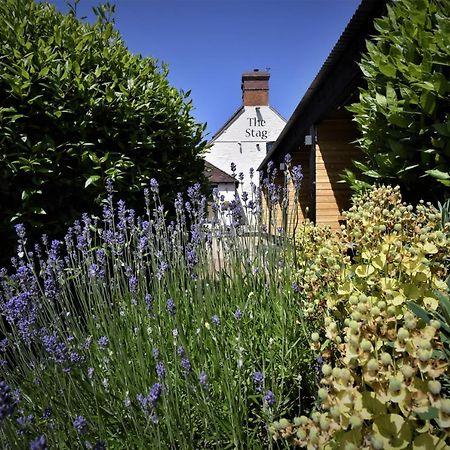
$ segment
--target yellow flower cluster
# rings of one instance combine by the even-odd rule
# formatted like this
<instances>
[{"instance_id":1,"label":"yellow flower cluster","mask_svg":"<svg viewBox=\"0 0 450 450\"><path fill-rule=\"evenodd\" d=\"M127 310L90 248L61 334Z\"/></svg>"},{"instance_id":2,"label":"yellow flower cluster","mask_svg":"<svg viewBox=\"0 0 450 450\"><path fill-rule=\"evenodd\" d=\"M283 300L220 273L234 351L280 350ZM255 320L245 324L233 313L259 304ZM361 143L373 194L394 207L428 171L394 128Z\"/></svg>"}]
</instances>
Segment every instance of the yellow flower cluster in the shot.
<instances>
[{"instance_id":1,"label":"yellow flower cluster","mask_svg":"<svg viewBox=\"0 0 450 450\"><path fill-rule=\"evenodd\" d=\"M346 255L347 247L344 239L327 227L318 227L306 220L295 239L296 251L295 267L296 267L295 279L303 301L302 306L309 319L317 319L322 317L326 306L326 298L327 294L336 292L345 266L350 264L350 258Z\"/></svg>"},{"instance_id":2,"label":"yellow flower cluster","mask_svg":"<svg viewBox=\"0 0 450 450\"><path fill-rule=\"evenodd\" d=\"M320 407L309 417L297 417L291 422L285 419L275 422L271 428L274 439L286 439L293 445L310 449L445 449L450 435L450 399L445 397L443 385L449 371L439 331L441 323L435 319L426 324L409 310L407 302L412 301L430 311L438 309L437 293L445 291L450 243L450 227L441 228L439 212L430 205L419 204L416 208L402 204L399 188L382 187L373 190L356 200L353 207L346 214L347 222L341 236L352 249L352 263L343 265L339 288L327 297L323 332L311 336L312 347L318 351L328 345L318 396Z\"/></svg>"}]
</instances>

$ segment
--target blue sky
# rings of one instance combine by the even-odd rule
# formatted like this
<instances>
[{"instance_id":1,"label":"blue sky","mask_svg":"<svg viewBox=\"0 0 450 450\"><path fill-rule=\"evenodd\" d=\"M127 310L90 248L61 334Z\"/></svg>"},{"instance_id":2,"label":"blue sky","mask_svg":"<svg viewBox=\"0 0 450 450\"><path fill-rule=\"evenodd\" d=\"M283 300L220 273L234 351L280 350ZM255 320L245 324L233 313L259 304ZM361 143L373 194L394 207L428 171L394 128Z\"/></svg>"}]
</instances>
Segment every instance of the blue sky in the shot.
<instances>
[{"instance_id":1,"label":"blue sky","mask_svg":"<svg viewBox=\"0 0 450 450\"><path fill-rule=\"evenodd\" d=\"M194 106L193 116L200 122L208 122L207 137L211 137L235 111L241 104L241 73L256 68L270 68L270 104L287 119L291 114L315 76L359 4L361 0L116 0L116 24L131 52L154 57L169 64L170 71L169 80L177 89L190 90ZM99 4L100 0L81 0L78 6L78 16L91 16L91 7ZM68 10L65 0L50 0L63 12Z\"/></svg>"}]
</instances>

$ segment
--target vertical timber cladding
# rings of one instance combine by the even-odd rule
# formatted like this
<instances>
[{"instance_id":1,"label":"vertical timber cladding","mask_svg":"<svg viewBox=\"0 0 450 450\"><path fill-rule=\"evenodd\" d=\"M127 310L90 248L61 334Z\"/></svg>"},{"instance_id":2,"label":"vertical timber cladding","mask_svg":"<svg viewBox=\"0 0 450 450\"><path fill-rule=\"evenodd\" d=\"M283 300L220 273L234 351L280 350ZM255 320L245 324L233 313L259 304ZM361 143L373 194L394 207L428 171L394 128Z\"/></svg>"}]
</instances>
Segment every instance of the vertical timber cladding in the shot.
<instances>
[{"instance_id":1,"label":"vertical timber cladding","mask_svg":"<svg viewBox=\"0 0 450 450\"><path fill-rule=\"evenodd\" d=\"M347 184L341 181L341 175L345 168L354 169L352 160L361 160L362 152L353 142L357 139L358 135L356 124L344 115L336 114L322 121L317 128L318 142L317 140L315 161L316 167L316 191L315 195L316 205L316 224L327 225L334 229L338 229L342 211L350 207L351 191Z\"/></svg>"},{"instance_id":2,"label":"vertical timber cladding","mask_svg":"<svg viewBox=\"0 0 450 450\"><path fill-rule=\"evenodd\" d=\"M292 153L292 158L291 167L300 165L302 170L303 177L300 190L296 199L295 192L292 180L288 181L289 201L289 207L287 220L287 230L289 234L296 232L299 228L304 220L310 219L310 179L310 145L301 145L298 150ZM276 213L276 223L272 225L278 227L286 227L283 223L281 206L278 206ZM284 175L279 170L274 181L279 186L284 186ZM267 197L264 195L264 217L267 223L268 216Z\"/></svg>"}]
</instances>

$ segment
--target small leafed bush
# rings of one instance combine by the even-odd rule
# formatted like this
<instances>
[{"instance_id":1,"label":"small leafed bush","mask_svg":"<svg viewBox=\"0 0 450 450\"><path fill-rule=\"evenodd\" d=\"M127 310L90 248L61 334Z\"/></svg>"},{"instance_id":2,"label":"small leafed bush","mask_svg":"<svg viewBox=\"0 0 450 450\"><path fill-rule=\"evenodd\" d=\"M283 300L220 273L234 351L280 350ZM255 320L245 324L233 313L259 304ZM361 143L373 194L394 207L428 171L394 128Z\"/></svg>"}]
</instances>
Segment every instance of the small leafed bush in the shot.
<instances>
[{"instance_id":1,"label":"small leafed bush","mask_svg":"<svg viewBox=\"0 0 450 450\"><path fill-rule=\"evenodd\" d=\"M430 205L420 204L415 208L401 202L400 188L382 187L371 191L359 198L345 215L347 223L341 234L341 238L351 250L351 260L342 267L339 288L328 292L324 299L326 303L324 327L311 335L312 346L322 357L320 388L317 394L317 407L310 417L296 417L292 422L282 419L273 423L271 429L275 440L286 440L297 446L313 449L378 449L429 448L444 449L450 433L450 402L448 384L448 360L443 350L442 335L439 330L443 324L437 320L424 321L410 311L407 302L412 301L429 311L436 311L439 306L439 297L445 293L449 266L450 227L447 223L443 229L440 212Z\"/></svg>"}]
</instances>

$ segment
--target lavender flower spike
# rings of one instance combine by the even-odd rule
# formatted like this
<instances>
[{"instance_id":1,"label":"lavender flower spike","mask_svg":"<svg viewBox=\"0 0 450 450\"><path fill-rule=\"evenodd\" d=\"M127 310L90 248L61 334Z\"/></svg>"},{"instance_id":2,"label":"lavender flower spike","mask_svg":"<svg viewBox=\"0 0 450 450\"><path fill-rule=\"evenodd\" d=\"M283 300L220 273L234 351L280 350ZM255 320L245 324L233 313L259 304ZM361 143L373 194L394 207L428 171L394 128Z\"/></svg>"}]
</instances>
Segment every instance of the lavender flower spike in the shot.
<instances>
[{"instance_id":1,"label":"lavender flower spike","mask_svg":"<svg viewBox=\"0 0 450 450\"><path fill-rule=\"evenodd\" d=\"M268 390L263 397L263 404L268 406L269 407L275 405L276 401L276 399L274 394L272 391Z\"/></svg>"},{"instance_id":2,"label":"lavender flower spike","mask_svg":"<svg viewBox=\"0 0 450 450\"><path fill-rule=\"evenodd\" d=\"M48 448L47 440L45 436L43 435L41 435L31 442L30 443L30 450L47 450Z\"/></svg>"},{"instance_id":3,"label":"lavender flower spike","mask_svg":"<svg viewBox=\"0 0 450 450\"><path fill-rule=\"evenodd\" d=\"M169 315L174 316L175 314L176 309L175 304L172 298L169 298L167 301L167 310L169 314Z\"/></svg>"},{"instance_id":4,"label":"lavender flower spike","mask_svg":"<svg viewBox=\"0 0 450 450\"><path fill-rule=\"evenodd\" d=\"M152 178L150 181L150 188L153 193L157 194L159 191L159 185L156 179Z\"/></svg>"},{"instance_id":5,"label":"lavender flower spike","mask_svg":"<svg viewBox=\"0 0 450 450\"><path fill-rule=\"evenodd\" d=\"M80 434L86 434L88 431L88 425L86 420L85 417L81 416L77 416L73 422L74 429L75 428L78 432Z\"/></svg>"}]
</instances>

